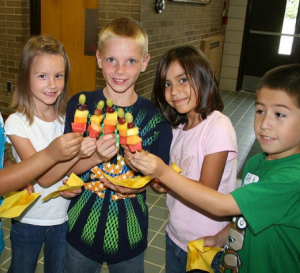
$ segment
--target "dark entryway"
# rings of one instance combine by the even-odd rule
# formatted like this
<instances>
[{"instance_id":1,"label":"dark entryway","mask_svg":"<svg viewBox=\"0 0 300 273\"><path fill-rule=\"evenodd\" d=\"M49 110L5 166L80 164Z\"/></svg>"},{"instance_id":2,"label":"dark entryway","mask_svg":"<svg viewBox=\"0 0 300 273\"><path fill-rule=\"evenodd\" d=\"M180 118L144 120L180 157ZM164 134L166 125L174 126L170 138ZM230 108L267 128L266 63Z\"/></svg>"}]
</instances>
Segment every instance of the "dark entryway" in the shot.
<instances>
[{"instance_id":1,"label":"dark entryway","mask_svg":"<svg viewBox=\"0 0 300 273\"><path fill-rule=\"evenodd\" d=\"M300 23L299 0L249 0L247 9L244 34L240 65L237 86L237 90L241 90L255 91L258 82L265 72L277 66L285 64L300 62ZM282 45L286 45L284 50Z\"/></svg>"}]
</instances>

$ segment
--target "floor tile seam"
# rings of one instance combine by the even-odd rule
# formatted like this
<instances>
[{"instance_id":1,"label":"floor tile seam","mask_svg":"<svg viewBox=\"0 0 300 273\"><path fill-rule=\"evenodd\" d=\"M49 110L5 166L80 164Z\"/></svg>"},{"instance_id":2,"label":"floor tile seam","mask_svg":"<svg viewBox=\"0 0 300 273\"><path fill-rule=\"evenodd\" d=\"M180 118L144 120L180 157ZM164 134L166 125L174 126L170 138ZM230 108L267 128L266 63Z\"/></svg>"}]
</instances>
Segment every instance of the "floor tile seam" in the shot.
<instances>
[{"instance_id":1,"label":"floor tile seam","mask_svg":"<svg viewBox=\"0 0 300 273\"><path fill-rule=\"evenodd\" d=\"M151 240L149 242L148 240L148 245L150 245L152 241L156 238L158 231L156 230L155 229L154 234Z\"/></svg>"},{"instance_id":2,"label":"floor tile seam","mask_svg":"<svg viewBox=\"0 0 300 273\"><path fill-rule=\"evenodd\" d=\"M148 248L150 246L160 250L165 251L165 248L158 247L157 245L153 244L152 244L156 237L157 236L153 236L152 241L151 239L149 243L148 241Z\"/></svg>"},{"instance_id":3,"label":"floor tile seam","mask_svg":"<svg viewBox=\"0 0 300 273\"><path fill-rule=\"evenodd\" d=\"M224 104L224 108L223 111L227 109L236 98L237 97L232 97L232 99L228 102L227 102L225 106Z\"/></svg>"},{"instance_id":4,"label":"floor tile seam","mask_svg":"<svg viewBox=\"0 0 300 273\"><path fill-rule=\"evenodd\" d=\"M169 208L160 206L153 204L151 206L152 209L154 207L166 210L169 210L167 209Z\"/></svg>"},{"instance_id":5,"label":"floor tile seam","mask_svg":"<svg viewBox=\"0 0 300 273\"><path fill-rule=\"evenodd\" d=\"M154 204L158 201L165 198L165 195L164 194L156 195L155 195L151 193L146 193L149 195L153 196L157 198L156 201L155 203L154 201ZM146 202L147 204L147 201Z\"/></svg>"},{"instance_id":6,"label":"floor tile seam","mask_svg":"<svg viewBox=\"0 0 300 273\"><path fill-rule=\"evenodd\" d=\"M165 264L164 266L159 265L149 261L145 260L146 261L144 262L149 264L154 265L162 269L164 269Z\"/></svg>"},{"instance_id":7,"label":"floor tile seam","mask_svg":"<svg viewBox=\"0 0 300 273\"><path fill-rule=\"evenodd\" d=\"M165 235L166 233L165 229L164 232L161 232L161 229L157 230L159 231L148 228L148 231L154 232L156 234L154 236L158 235L157 234L161 235Z\"/></svg>"},{"instance_id":8,"label":"floor tile seam","mask_svg":"<svg viewBox=\"0 0 300 273\"><path fill-rule=\"evenodd\" d=\"M165 248L163 248L153 245L149 245L148 243L148 246L152 246L150 247L163 251L165 251Z\"/></svg>"},{"instance_id":9,"label":"floor tile seam","mask_svg":"<svg viewBox=\"0 0 300 273\"><path fill-rule=\"evenodd\" d=\"M8 258L0 264L0 266L2 266L11 260L11 257Z\"/></svg>"},{"instance_id":10,"label":"floor tile seam","mask_svg":"<svg viewBox=\"0 0 300 273\"><path fill-rule=\"evenodd\" d=\"M243 117L240 117L238 122L235 124L234 128L235 128L242 122L244 117L248 114L249 114L249 111L252 110L252 105L246 110L248 111L245 111L243 115L241 116ZM252 127L253 126L253 122L252 124L249 124L249 127Z\"/></svg>"},{"instance_id":11,"label":"floor tile seam","mask_svg":"<svg viewBox=\"0 0 300 273\"><path fill-rule=\"evenodd\" d=\"M240 102L238 107L235 108L234 111L232 111L230 115L228 117L230 118L237 110L247 99L248 98L244 98L243 101ZM253 100L253 102L249 107L248 109L251 107L254 102ZM243 118L245 114L246 113L244 113Z\"/></svg>"},{"instance_id":12,"label":"floor tile seam","mask_svg":"<svg viewBox=\"0 0 300 273\"><path fill-rule=\"evenodd\" d=\"M251 133L254 133L254 129L253 127L249 127L241 139L239 140L238 145L239 146L244 139L245 138L249 136L248 132L251 131ZM253 144L256 137L255 136L254 134L252 142L249 146L250 149L252 145Z\"/></svg>"},{"instance_id":13,"label":"floor tile seam","mask_svg":"<svg viewBox=\"0 0 300 273\"><path fill-rule=\"evenodd\" d=\"M245 114L247 112L251 109L253 108L251 107L255 108L253 107L255 104L255 100L252 100L250 103L250 105L246 106L247 110L246 112L245 110L245 112L242 116L241 119L244 118ZM245 103L245 101L243 101L235 111L235 113L237 109L241 109L243 103Z\"/></svg>"}]
</instances>

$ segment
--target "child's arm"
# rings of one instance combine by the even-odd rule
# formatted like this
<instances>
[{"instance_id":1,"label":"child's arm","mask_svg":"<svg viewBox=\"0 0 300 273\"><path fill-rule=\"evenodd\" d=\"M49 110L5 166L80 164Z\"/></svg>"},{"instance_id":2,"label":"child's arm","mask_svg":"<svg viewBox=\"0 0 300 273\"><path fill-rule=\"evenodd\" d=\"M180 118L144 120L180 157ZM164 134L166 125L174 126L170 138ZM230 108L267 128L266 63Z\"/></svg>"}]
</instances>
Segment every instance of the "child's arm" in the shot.
<instances>
[{"instance_id":1,"label":"child's arm","mask_svg":"<svg viewBox=\"0 0 300 273\"><path fill-rule=\"evenodd\" d=\"M152 154L143 151L141 152L135 153L130 161L133 166L138 169L144 174L157 179L164 184L170 189L186 200L202 209L203 209L212 214L218 216L240 215L241 212L234 199L231 194L223 194L200 183L189 179L179 174L167 165L159 158ZM214 169L210 171L214 172Z\"/></svg>"},{"instance_id":2,"label":"child's arm","mask_svg":"<svg viewBox=\"0 0 300 273\"><path fill-rule=\"evenodd\" d=\"M70 159L79 153L82 140L82 136L81 133L70 133L57 138L46 148L36 153L19 163L15 164L8 158L8 154L6 152L5 159L5 167L0 170L0 194L1 196L11 191L17 190L25 186L37 177L59 162L65 161Z\"/></svg>"},{"instance_id":3,"label":"child's arm","mask_svg":"<svg viewBox=\"0 0 300 273\"><path fill-rule=\"evenodd\" d=\"M220 152L207 155L204 158L202 166L201 171L199 182L213 189L217 190L220 184L223 174L225 167L228 154L228 151L222 151L224 152Z\"/></svg>"},{"instance_id":4,"label":"child's arm","mask_svg":"<svg viewBox=\"0 0 300 273\"><path fill-rule=\"evenodd\" d=\"M69 169L79 160L80 156L83 156L81 152L79 155L79 149L76 149L76 153L72 153L72 157L71 155L65 156L65 160L60 160L59 163L54 164L48 171L44 172L40 172L35 178L41 186L47 187L53 184L64 177ZM31 143L29 139L20 137L15 135L8 135L12 143L22 161L32 156L37 153ZM65 149L66 145L61 148ZM81 138L82 142L82 135Z\"/></svg>"}]
</instances>

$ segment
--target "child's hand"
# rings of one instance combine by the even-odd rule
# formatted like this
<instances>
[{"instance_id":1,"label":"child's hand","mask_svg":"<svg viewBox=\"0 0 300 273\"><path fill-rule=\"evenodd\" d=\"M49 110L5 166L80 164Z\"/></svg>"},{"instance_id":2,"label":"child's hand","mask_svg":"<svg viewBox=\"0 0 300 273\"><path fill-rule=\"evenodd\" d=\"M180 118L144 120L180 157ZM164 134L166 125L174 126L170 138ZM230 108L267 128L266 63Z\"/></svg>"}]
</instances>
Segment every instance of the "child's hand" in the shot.
<instances>
[{"instance_id":1,"label":"child's hand","mask_svg":"<svg viewBox=\"0 0 300 273\"><path fill-rule=\"evenodd\" d=\"M80 151L78 155L79 158L85 158L89 157L95 152L97 147L96 144L96 138L84 137L81 146Z\"/></svg>"},{"instance_id":2,"label":"child's hand","mask_svg":"<svg viewBox=\"0 0 300 273\"><path fill-rule=\"evenodd\" d=\"M219 245L219 241L217 237L218 236L206 236L208 237L203 237L204 239L204 246L211 247L224 247Z\"/></svg>"},{"instance_id":3,"label":"child's hand","mask_svg":"<svg viewBox=\"0 0 300 273\"><path fill-rule=\"evenodd\" d=\"M167 187L161 183L156 179L153 179L150 181L150 185L152 189L153 190L158 193L167 193L168 191Z\"/></svg>"},{"instance_id":4,"label":"child's hand","mask_svg":"<svg viewBox=\"0 0 300 273\"><path fill-rule=\"evenodd\" d=\"M134 171L139 171L131 165L130 160L134 159L133 158L133 153L130 152L132 151L130 151L128 146L126 145L122 145L122 146L124 153L124 158L126 165L127 165Z\"/></svg>"},{"instance_id":5,"label":"child's hand","mask_svg":"<svg viewBox=\"0 0 300 273\"><path fill-rule=\"evenodd\" d=\"M35 193L34 192L34 188L32 184L28 184L23 188L26 189L29 194Z\"/></svg>"},{"instance_id":6,"label":"child's hand","mask_svg":"<svg viewBox=\"0 0 300 273\"><path fill-rule=\"evenodd\" d=\"M72 198L78 195L82 192L82 191L81 187L80 189L78 189L71 191L62 191L61 190L60 195L66 198ZM63 184L67 184L65 183L69 180L67 179L63 179Z\"/></svg>"},{"instance_id":7,"label":"child's hand","mask_svg":"<svg viewBox=\"0 0 300 273\"><path fill-rule=\"evenodd\" d=\"M132 166L137 169L145 175L149 176L153 178L158 178L165 172L168 167L160 158L154 155L143 150L133 154L132 159L129 159Z\"/></svg>"},{"instance_id":8,"label":"child's hand","mask_svg":"<svg viewBox=\"0 0 300 273\"><path fill-rule=\"evenodd\" d=\"M204 246L213 247L219 247L223 248L226 243L229 233L229 232L231 225L229 224L226 226L219 232L214 236L208 236L204 237Z\"/></svg>"},{"instance_id":9,"label":"child's hand","mask_svg":"<svg viewBox=\"0 0 300 273\"><path fill-rule=\"evenodd\" d=\"M116 139L114 134L108 134L99 138L96 142L97 150L97 154L99 158L103 161L106 161L110 159L115 155L117 154L118 150L118 148L116 144Z\"/></svg>"},{"instance_id":10,"label":"child's hand","mask_svg":"<svg viewBox=\"0 0 300 273\"><path fill-rule=\"evenodd\" d=\"M47 151L50 155L56 162L60 162L69 160L73 158L78 154L80 150L81 144L83 138L81 132L76 132L78 133L69 133L56 138L49 145L46 149Z\"/></svg>"},{"instance_id":11,"label":"child's hand","mask_svg":"<svg viewBox=\"0 0 300 273\"><path fill-rule=\"evenodd\" d=\"M78 189L71 191L62 191L61 190L60 195L66 198L72 198L78 195L82 192L82 191L81 187L80 189Z\"/></svg>"}]
</instances>

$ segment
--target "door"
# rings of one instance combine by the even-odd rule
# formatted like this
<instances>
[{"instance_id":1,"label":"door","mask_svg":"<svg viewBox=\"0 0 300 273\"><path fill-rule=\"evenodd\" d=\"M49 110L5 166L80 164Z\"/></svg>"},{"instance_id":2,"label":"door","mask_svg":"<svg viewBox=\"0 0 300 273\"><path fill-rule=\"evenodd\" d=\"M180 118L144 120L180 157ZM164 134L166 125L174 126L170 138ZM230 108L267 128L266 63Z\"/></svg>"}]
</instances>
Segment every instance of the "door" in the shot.
<instances>
[{"instance_id":1,"label":"door","mask_svg":"<svg viewBox=\"0 0 300 273\"><path fill-rule=\"evenodd\" d=\"M91 23L92 21L92 29L95 29L95 33L91 33L92 38L94 37L97 41L97 18L98 0L77 0L73 1L69 0L59 0L53 1L45 0L41 0L41 34L45 34L53 36L63 43L70 60L71 70L69 85L69 92L70 96L82 91L90 91L95 89L96 69L96 58L94 54L85 54L85 50L86 46L85 42L87 38L86 33L91 31L91 25L86 26L86 22ZM90 16L89 20L85 20L86 15ZM92 14L96 14L96 18L90 15ZM90 14L91 10L97 11Z\"/></svg>"},{"instance_id":2,"label":"door","mask_svg":"<svg viewBox=\"0 0 300 273\"><path fill-rule=\"evenodd\" d=\"M255 91L260 78L269 70L277 66L287 64L296 63L300 63L300 23L299 0L249 0L246 17L244 35L237 86L237 90L241 90Z\"/></svg>"}]
</instances>

